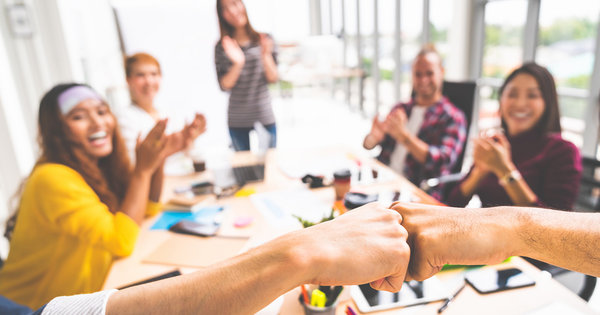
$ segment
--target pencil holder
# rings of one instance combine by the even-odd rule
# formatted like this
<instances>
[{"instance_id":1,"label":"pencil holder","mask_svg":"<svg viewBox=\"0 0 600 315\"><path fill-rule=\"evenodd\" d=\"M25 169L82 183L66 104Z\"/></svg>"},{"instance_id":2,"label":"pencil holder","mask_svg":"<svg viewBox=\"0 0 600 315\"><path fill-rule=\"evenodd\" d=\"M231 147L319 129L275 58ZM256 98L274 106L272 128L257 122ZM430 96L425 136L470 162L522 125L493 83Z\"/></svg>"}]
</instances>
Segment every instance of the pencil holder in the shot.
<instances>
[{"instance_id":1,"label":"pencil holder","mask_svg":"<svg viewBox=\"0 0 600 315\"><path fill-rule=\"evenodd\" d=\"M318 307L310 305L311 304L305 304L301 293L300 297L299 295L299 300L304 309L305 315L335 315L335 311L338 303L337 300L331 305L330 306L322 307Z\"/></svg>"}]
</instances>

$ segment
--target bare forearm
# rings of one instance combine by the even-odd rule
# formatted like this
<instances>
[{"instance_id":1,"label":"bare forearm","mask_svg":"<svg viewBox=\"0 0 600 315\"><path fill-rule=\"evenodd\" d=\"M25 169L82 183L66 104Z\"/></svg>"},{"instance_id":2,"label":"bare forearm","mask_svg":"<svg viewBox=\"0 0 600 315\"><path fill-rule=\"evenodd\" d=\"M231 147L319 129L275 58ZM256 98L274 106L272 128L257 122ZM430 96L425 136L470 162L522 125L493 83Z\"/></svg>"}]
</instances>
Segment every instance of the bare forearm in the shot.
<instances>
[{"instance_id":1,"label":"bare forearm","mask_svg":"<svg viewBox=\"0 0 600 315\"><path fill-rule=\"evenodd\" d=\"M526 256L565 268L596 276L600 276L600 228L600 213L577 213L546 209L509 206L479 209L454 208L416 204L395 203L391 207L400 213L403 219L402 224L408 231L411 245L411 260L409 271L412 278L422 280L436 274L446 264L496 264L511 256Z\"/></svg>"},{"instance_id":2,"label":"bare forearm","mask_svg":"<svg viewBox=\"0 0 600 315\"><path fill-rule=\"evenodd\" d=\"M537 199L537 197L525 181L523 178L519 180L508 184L504 186L505 190L515 206L530 206L534 204Z\"/></svg>"},{"instance_id":3,"label":"bare forearm","mask_svg":"<svg viewBox=\"0 0 600 315\"><path fill-rule=\"evenodd\" d=\"M519 206L532 206L538 198L523 178L518 178L520 179L514 181L503 184L503 187L510 198L514 205ZM517 169L512 163L505 163L500 165L496 171L495 170L496 176L500 179Z\"/></svg>"},{"instance_id":4,"label":"bare forearm","mask_svg":"<svg viewBox=\"0 0 600 315\"><path fill-rule=\"evenodd\" d=\"M306 283L333 285L343 285L369 283L376 289L398 292L405 278L406 270L410 257L410 250L406 242L407 232L400 224L402 218L399 214L376 203L370 203L335 219L309 228L291 232L236 257L194 273L127 289L114 293L107 302L107 314L189 314L249 314L254 313L279 296L297 286ZM349 252L353 253L352 260L347 259Z\"/></svg>"},{"instance_id":5,"label":"bare forearm","mask_svg":"<svg viewBox=\"0 0 600 315\"><path fill-rule=\"evenodd\" d=\"M424 142L415 135L409 133L404 140L403 143L411 154L418 162L422 164L426 162L429 148L428 144Z\"/></svg>"},{"instance_id":6,"label":"bare forearm","mask_svg":"<svg viewBox=\"0 0 600 315\"><path fill-rule=\"evenodd\" d=\"M295 258L288 249L281 247L282 241L266 246L262 246L227 261L195 273L161 281L148 285L135 287L116 292L109 300L107 306L107 314L242 314L253 314L279 296L300 284L309 280L301 271L307 269L295 262Z\"/></svg>"},{"instance_id":7,"label":"bare forearm","mask_svg":"<svg viewBox=\"0 0 600 315\"><path fill-rule=\"evenodd\" d=\"M164 162L153 174L151 179L149 195L148 199L154 202L159 202L160 200L164 178Z\"/></svg>"},{"instance_id":8,"label":"bare forearm","mask_svg":"<svg viewBox=\"0 0 600 315\"><path fill-rule=\"evenodd\" d=\"M146 172L134 171L124 199L121 205L120 211L132 218L136 222L140 225L143 220L150 190L151 174Z\"/></svg>"},{"instance_id":9,"label":"bare forearm","mask_svg":"<svg viewBox=\"0 0 600 315\"><path fill-rule=\"evenodd\" d=\"M272 55L268 54L269 55L263 55L262 58L265 72L265 76L268 82L270 83L274 83L278 81L278 73L277 66Z\"/></svg>"},{"instance_id":10,"label":"bare forearm","mask_svg":"<svg viewBox=\"0 0 600 315\"><path fill-rule=\"evenodd\" d=\"M506 211L510 213L516 218L518 229L513 232L513 236L516 240L515 244L516 248L515 254L529 257L568 269L596 276L600 276L600 229L600 215L595 213L577 213L553 210L533 208L507 207Z\"/></svg>"},{"instance_id":11,"label":"bare forearm","mask_svg":"<svg viewBox=\"0 0 600 315\"><path fill-rule=\"evenodd\" d=\"M484 175L478 168L474 168L467 178L462 182L460 186L460 190L463 196L468 197L473 195L475 191L482 179L483 179Z\"/></svg>"},{"instance_id":12,"label":"bare forearm","mask_svg":"<svg viewBox=\"0 0 600 315\"><path fill-rule=\"evenodd\" d=\"M233 64L229 70L229 72L222 77L221 76L220 82L221 88L225 90L229 90L234 87L238 80L243 68L244 64Z\"/></svg>"}]
</instances>

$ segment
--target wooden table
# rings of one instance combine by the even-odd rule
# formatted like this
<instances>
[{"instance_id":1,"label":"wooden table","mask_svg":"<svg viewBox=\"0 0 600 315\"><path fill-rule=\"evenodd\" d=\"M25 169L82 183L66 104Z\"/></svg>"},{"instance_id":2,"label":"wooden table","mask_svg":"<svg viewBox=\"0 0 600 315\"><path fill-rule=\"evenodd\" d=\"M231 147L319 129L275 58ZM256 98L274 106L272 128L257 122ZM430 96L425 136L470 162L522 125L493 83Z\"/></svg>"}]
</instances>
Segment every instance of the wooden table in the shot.
<instances>
[{"instance_id":1,"label":"wooden table","mask_svg":"<svg viewBox=\"0 0 600 315\"><path fill-rule=\"evenodd\" d=\"M563 286L520 258L515 257L510 262L485 268L507 268L511 266L517 266L537 281L535 286L486 295L480 295L468 285L443 314L521 314L531 312L553 303L561 303L584 314L594 313L583 300ZM155 222L156 218L151 218L143 224L135 250L131 256L116 261L113 265L104 285L105 289L116 288L177 269L186 274L201 269L160 264L146 263L142 261L161 244L172 237L194 237L190 236L180 236L164 230L150 230L150 226ZM218 204L226 206L222 227L218 234L233 236L246 236L251 237L243 250L288 231L271 227L254 206L249 197L230 197L217 200ZM318 154L322 156L340 155L340 149L325 149L317 152L269 151L266 156L265 182L246 185L259 193L277 190L303 187L300 180L288 177L280 170L277 161L297 161L301 163L308 154ZM374 192L393 189L411 193L414 198L424 203L436 203L438 202L400 176L395 176L391 179L366 185L353 185L352 189L367 192ZM443 302L433 302L429 304L372 313L370 314L435 314ZM210 180L210 172L205 174L174 177L170 177L165 181L163 198L170 199L174 187L193 182L205 177ZM280 314L303 314L303 310L298 300L299 288L285 294ZM453 292L462 282L462 270L453 270L438 274L438 278ZM231 165L253 164L261 160L247 152L234 154ZM319 199L327 204L333 204L334 198L333 187L312 190ZM358 311L346 288L342 293L336 314L345 314L344 309L348 304ZM256 219L249 227L239 229L233 228L233 220L238 216L250 216ZM361 158L363 169L377 168L383 171L386 167L373 160Z\"/></svg>"}]
</instances>

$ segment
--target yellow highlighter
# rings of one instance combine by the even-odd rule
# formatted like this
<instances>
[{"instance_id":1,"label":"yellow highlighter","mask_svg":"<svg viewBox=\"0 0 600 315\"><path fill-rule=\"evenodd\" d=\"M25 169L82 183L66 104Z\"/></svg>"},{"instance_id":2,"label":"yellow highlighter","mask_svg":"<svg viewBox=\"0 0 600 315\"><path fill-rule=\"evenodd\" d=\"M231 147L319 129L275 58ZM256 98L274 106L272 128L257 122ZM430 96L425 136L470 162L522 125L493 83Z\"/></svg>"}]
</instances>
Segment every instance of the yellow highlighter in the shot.
<instances>
[{"instance_id":1,"label":"yellow highlighter","mask_svg":"<svg viewBox=\"0 0 600 315\"><path fill-rule=\"evenodd\" d=\"M325 307L326 301L327 299L325 293L317 289L316 289L312 291L311 296L311 304L312 306L321 307Z\"/></svg>"}]
</instances>

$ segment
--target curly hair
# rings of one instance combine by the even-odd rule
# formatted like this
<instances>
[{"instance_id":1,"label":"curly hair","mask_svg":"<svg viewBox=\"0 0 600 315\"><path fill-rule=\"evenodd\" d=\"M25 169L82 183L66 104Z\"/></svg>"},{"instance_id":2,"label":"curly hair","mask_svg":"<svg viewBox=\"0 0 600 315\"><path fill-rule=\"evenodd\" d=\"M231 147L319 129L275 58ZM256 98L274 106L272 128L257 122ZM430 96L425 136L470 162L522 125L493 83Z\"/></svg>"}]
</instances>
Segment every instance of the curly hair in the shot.
<instances>
[{"instance_id":1,"label":"curly hair","mask_svg":"<svg viewBox=\"0 0 600 315\"><path fill-rule=\"evenodd\" d=\"M40 157L36 162L36 166L46 163L55 163L67 166L78 172L99 197L102 202L107 205L111 212L117 212L124 197L130 181L130 175L132 171L126 148L117 124L112 136L113 150L108 156L101 158L96 162L85 152L81 144L74 141L65 123L64 116L60 113L58 98L61 93L74 86L88 86L83 84L70 83L68 84L60 84L54 87L43 96L39 106L38 123L39 132L38 139L41 151ZM17 210L8 221L5 235L10 239L18 214ZM22 188L17 193L22 193ZM110 115L114 115L109 111Z\"/></svg>"}]
</instances>

